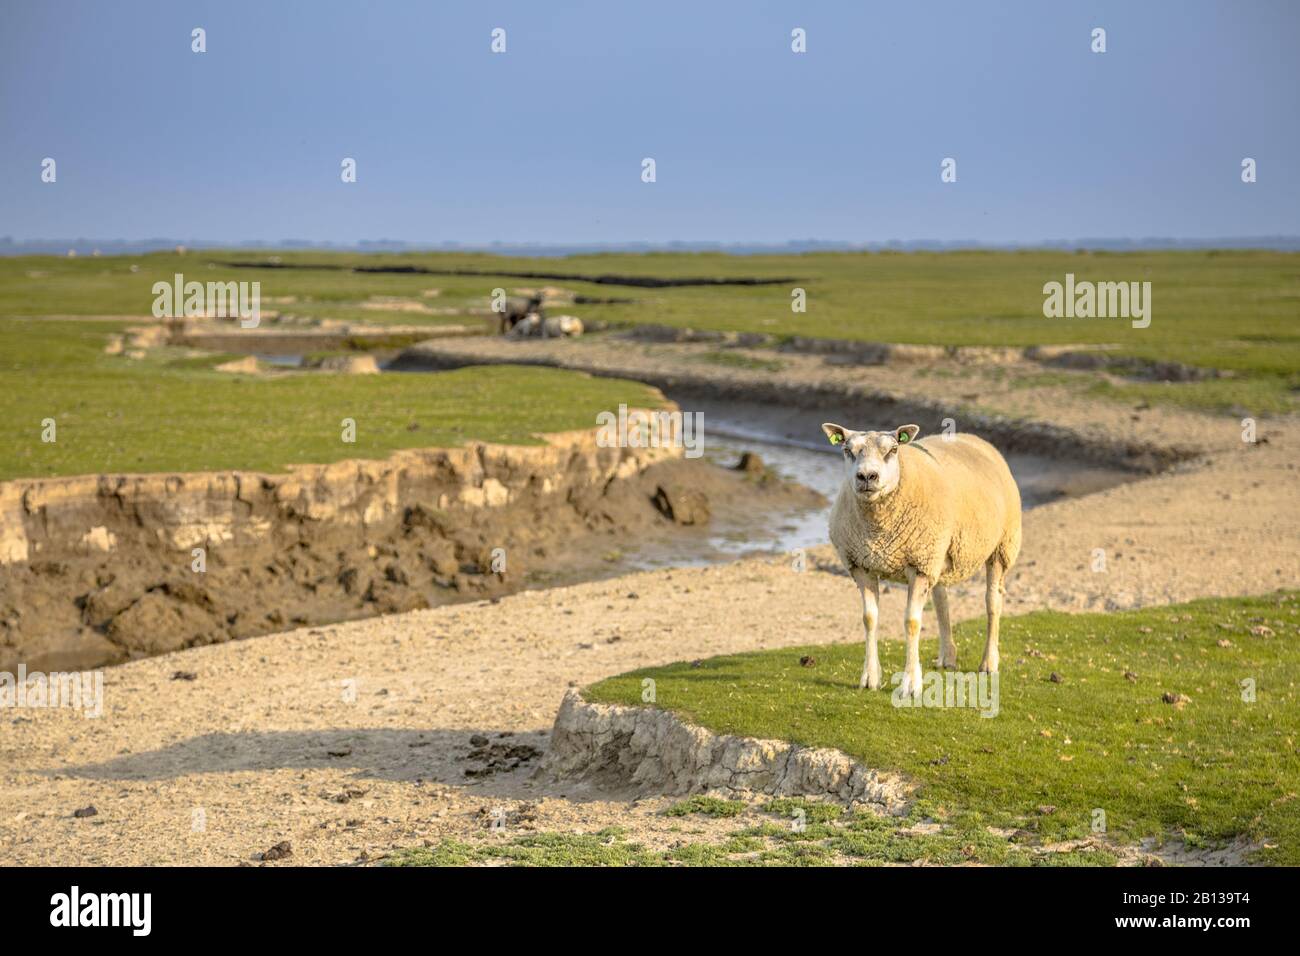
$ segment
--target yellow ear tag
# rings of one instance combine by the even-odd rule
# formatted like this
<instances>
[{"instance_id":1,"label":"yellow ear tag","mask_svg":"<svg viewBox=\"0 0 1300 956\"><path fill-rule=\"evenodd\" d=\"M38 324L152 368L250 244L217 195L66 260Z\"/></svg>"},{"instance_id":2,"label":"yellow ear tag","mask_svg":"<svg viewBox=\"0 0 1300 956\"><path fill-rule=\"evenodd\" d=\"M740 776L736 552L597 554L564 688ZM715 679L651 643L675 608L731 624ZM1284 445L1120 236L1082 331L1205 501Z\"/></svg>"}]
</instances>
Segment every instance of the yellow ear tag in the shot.
<instances>
[{"instance_id":1,"label":"yellow ear tag","mask_svg":"<svg viewBox=\"0 0 1300 956\"><path fill-rule=\"evenodd\" d=\"M832 445L836 445L840 444L843 440L843 436L839 434L832 434L829 436L829 440Z\"/></svg>"}]
</instances>

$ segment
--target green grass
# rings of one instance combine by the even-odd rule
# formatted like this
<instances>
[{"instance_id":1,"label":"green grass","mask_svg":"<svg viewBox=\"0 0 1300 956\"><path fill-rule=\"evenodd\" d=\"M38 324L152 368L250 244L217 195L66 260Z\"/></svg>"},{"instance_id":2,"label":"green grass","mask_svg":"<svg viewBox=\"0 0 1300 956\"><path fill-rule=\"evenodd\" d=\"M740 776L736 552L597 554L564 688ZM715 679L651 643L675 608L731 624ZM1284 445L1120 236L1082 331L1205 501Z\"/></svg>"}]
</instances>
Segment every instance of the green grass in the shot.
<instances>
[{"instance_id":1,"label":"green grass","mask_svg":"<svg viewBox=\"0 0 1300 956\"><path fill-rule=\"evenodd\" d=\"M778 798L770 801L762 806L763 812L776 816L793 820L798 813L806 822L819 823L826 823L838 820L844 815L844 808L834 803L810 801L802 798Z\"/></svg>"},{"instance_id":2,"label":"green grass","mask_svg":"<svg viewBox=\"0 0 1300 956\"><path fill-rule=\"evenodd\" d=\"M804 829L767 822L743 830L734 838L756 840L773 847L760 855L760 860L785 860L787 865L805 865L839 859L858 865L947 865L970 864L1008 866L1071 865L1115 865L1117 856L1093 845L1044 853L989 832L986 828L970 823L946 826L936 832L916 832L910 826L925 822L928 809L918 805L904 820L862 812L843 812L835 817L816 813L824 804L810 804Z\"/></svg>"},{"instance_id":3,"label":"green grass","mask_svg":"<svg viewBox=\"0 0 1300 956\"><path fill-rule=\"evenodd\" d=\"M519 866L636 866L663 865L662 857L624 839L621 830L610 828L594 834L565 834L545 832L515 837L504 843L471 843L455 840L444 841L432 847L406 850L393 855L384 864L391 866L457 866L491 863Z\"/></svg>"},{"instance_id":4,"label":"green grass","mask_svg":"<svg viewBox=\"0 0 1300 956\"><path fill-rule=\"evenodd\" d=\"M162 352L140 360L102 354L105 338L123 326L113 322L0 319L0 479L110 472L145 472L229 469L276 471L291 463L321 463L350 458L381 458L400 448L453 446L474 440L533 445L540 433L594 427L596 413L620 404L654 405L653 392L638 383L535 367L494 366L441 373L345 376L292 373L261 377L215 372L210 367L232 356L179 357ZM55 419L57 442L42 442L42 420ZM342 441L342 422L346 417L356 421L356 442Z\"/></svg>"},{"instance_id":5,"label":"green grass","mask_svg":"<svg viewBox=\"0 0 1300 956\"><path fill-rule=\"evenodd\" d=\"M667 816L684 816L696 814L719 818L735 817L745 810L745 803L735 800L726 800L708 796L697 795L676 804L664 811Z\"/></svg>"},{"instance_id":6,"label":"green grass","mask_svg":"<svg viewBox=\"0 0 1300 956\"><path fill-rule=\"evenodd\" d=\"M473 278L373 274L360 276L344 271L233 268L214 265L214 260L263 260L268 254L214 252L89 258L27 257L0 259L0 316L56 315L112 315L144 318L150 316L154 300L153 284L158 281L172 282L175 273L200 282L237 280L260 283L262 309L322 319L402 325L478 322L474 317L445 317L362 308L363 303L377 295L413 299L435 308L487 307L491 287L502 284ZM440 296L429 298L421 294L432 287L442 290ZM341 261L336 254L322 254L320 261ZM354 255L348 262L370 261ZM507 285L524 285L522 280ZM277 302L288 297L294 302Z\"/></svg>"},{"instance_id":7,"label":"green grass","mask_svg":"<svg viewBox=\"0 0 1300 956\"><path fill-rule=\"evenodd\" d=\"M1257 251L1101 253L1047 251L915 253L842 253L737 257L719 253L579 256L540 260L453 253L394 255L240 250L95 258L26 257L0 260L0 315L149 315L152 283L181 271L188 279L261 281L263 299L292 296L296 303L263 307L312 316L408 324L462 322L466 319L363 310L360 304L373 296L413 297L436 307L485 307L492 289L557 284L584 295L635 299L634 304L565 306L564 310L588 319L684 326L706 329L924 344L1019 346L1059 343L1114 343L1120 354L1232 370L1238 378L1163 386L1123 385L1103 394L1120 400L1143 399L1213 410L1233 409L1255 414L1295 411L1300 383L1300 254ZM1151 281L1153 310L1151 326L1138 330L1122 319L1047 319L1042 313L1044 283L1062 280L1067 271L1083 281ZM788 277L795 281L762 287L629 288L569 280L527 280L492 274L492 270L677 276ZM385 264L486 270L484 277L354 273L343 271L213 267L213 261L262 261L273 253L286 263ZM791 312L791 288L807 290L807 312ZM430 287L442 290L436 298L421 298Z\"/></svg>"},{"instance_id":8,"label":"green grass","mask_svg":"<svg viewBox=\"0 0 1300 956\"><path fill-rule=\"evenodd\" d=\"M1259 862L1300 865L1300 605L1294 592L1242 599L1216 599L1125 613L1072 615L1044 611L1003 621L999 714L990 720L972 709L894 708L890 693L858 691L862 651L859 643L786 648L640 670L599 682L584 693L593 701L639 706L643 678L654 678L658 705L715 731L840 749L871 767L901 771L918 784L918 795L944 823L972 835L989 826L1020 828L1039 842L1089 836L1095 808L1105 811L1108 838L1126 843L1144 837L1181 839L1194 846L1218 846L1240 835L1260 844ZM982 625L972 621L957 628L962 665L974 666L982 646ZM886 676L902 670L902 643L885 642L881 661ZM1243 702L1241 681L1255 680L1256 702ZM1191 697L1182 708L1163 702L1165 692ZM1255 636L1252 626L1272 628L1274 636ZM799 665L807 653L818 659L816 668Z\"/></svg>"},{"instance_id":9,"label":"green grass","mask_svg":"<svg viewBox=\"0 0 1300 956\"><path fill-rule=\"evenodd\" d=\"M812 801L786 800L772 802L756 812L788 818L797 809L804 811L805 824L802 828L765 819L745 825L713 842L687 842L659 852L627 839L621 828L609 828L594 834L574 834L549 831L476 841L448 839L428 847L403 849L384 860L387 866L464 866L468 865L549 866L647 866L772 867L850 865L854 866L975 864L1008 866L1115 865L1116 856L1093 843L1072 848L1044 851L1005 839L976 826L948 827L941 832L923 832L912 828L927 821L928 809L919 803L906 818L887 817Z\"/></svg>"}]
</instances>

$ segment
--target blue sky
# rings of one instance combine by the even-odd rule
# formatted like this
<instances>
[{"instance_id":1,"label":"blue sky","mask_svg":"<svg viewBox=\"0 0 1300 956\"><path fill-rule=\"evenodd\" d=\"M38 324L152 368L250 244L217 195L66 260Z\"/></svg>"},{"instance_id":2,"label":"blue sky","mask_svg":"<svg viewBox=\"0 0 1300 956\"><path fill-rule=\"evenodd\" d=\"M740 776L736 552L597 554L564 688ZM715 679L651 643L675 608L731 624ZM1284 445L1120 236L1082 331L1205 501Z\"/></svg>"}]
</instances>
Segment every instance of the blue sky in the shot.
<instances>
[{"instance_id":1,"label":"blue sky","mask_svg":"<svg viewBox=\"0 0 1300 956\"><path fill-rule=\"evenodd\" d=\"M0 234L18 238L171 236L219 240L605 242L970 239L998 243L1081 237L1230 237L1300 233L1300 2L1237 2L649 2L247 2L5 0L0 16ZM340 182L342 158L357 159L358 183ZM1239 163L1256 158L1259 182L1242 184ZM940 161L957 159L957 183L940 183ZM207 29L207 53L191 53L190 30ZM57 184L39 181L44 157L57 159ZM808 53L789 50L793 27L807 30ZM1107 53L1090 52L1090 31L1107 29ZM494 27L507 30L507 53L489 52ZM642 158L657 162L657 183L641 182Z\"/></svg>"}]
</instances>

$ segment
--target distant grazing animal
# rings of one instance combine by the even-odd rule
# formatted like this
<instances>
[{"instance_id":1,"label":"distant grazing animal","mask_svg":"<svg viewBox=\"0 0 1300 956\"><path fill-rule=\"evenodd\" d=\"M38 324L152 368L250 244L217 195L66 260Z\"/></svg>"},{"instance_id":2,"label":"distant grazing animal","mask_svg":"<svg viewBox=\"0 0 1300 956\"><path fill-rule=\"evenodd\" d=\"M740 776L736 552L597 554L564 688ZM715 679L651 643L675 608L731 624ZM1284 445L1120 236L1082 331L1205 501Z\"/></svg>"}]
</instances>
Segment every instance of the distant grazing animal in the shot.
<instances>
[{"instance_id":1,"label":"distant grazing animal","mask_svg":"<svg viewBox=\"0 0 1300 956\"><path fill-rule=\"evenodd\" d=\"M499 334L507 334L517 325L532 315L543 316L543 294L535 293L526 298L511 297L507 299L505 311L501 313L498 328Z\"/></svg>"},{"instance_id":2,"label":"distant grazing animal","mask_svg":"<svg viewBox=\"0 0 1300 956\"><path fill-rule=\"evenodd\" d=\"M1019 492L1005 460L989 442L970 434L946 434L915 441L920 428L912 423L890 431L854 431L829 422L821 426L831 443L842 449L846 478L831 511L829 527L831 541L862 594L866 652L860 687L878 689L882 683L877 648L879 581L907 582L908 591L905 625L907 642L902 694L920 697L922 676L918 650L922 611L928 594L933 598L940 634L939 667L956 668L957 653L951 630L947 586L967 579L983 566L986 570L987 642L980 671L998 673L998 636L1004 577L1017 558L1021 543L1021 505Z\"/></svg>"}]
</instances>

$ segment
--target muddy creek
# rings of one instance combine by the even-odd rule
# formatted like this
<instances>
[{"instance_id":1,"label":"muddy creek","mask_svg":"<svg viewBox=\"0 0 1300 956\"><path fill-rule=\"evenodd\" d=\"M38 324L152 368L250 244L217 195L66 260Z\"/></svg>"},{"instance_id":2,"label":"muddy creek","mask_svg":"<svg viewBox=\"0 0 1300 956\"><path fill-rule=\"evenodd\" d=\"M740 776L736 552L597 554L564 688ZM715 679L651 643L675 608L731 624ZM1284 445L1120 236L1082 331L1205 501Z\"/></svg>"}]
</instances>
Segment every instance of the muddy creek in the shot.
<instances>
[{"instance_id":1,"label":"muddy creek","mask_svg":"<svg viewBox=\"0 0 1300 956\"><path fill-rule=\"evenodd\" d=\"M637 568L703 564L761 554L787 553L827 543L828 510L840 487L842 472L838 453L824 441L820 424L830 419L852 427L885 428L907 423L859 421L850 414L837 417L833 408L824 413L808 410L668 393L684 412L703 412L704 459L723 467L734 467L745 452L756 453L778 477L809 487L827 499L823 507L755 511L749 520L716 521L706 534L683 534L676 540L657 540L625 553L626 565ZM1065 497L1094 493L1135 478L1130 472L1036 454L1012 453L1006 457L1020 490L1024 507L1031 508Z\"/></svg>"}]
</instances>

